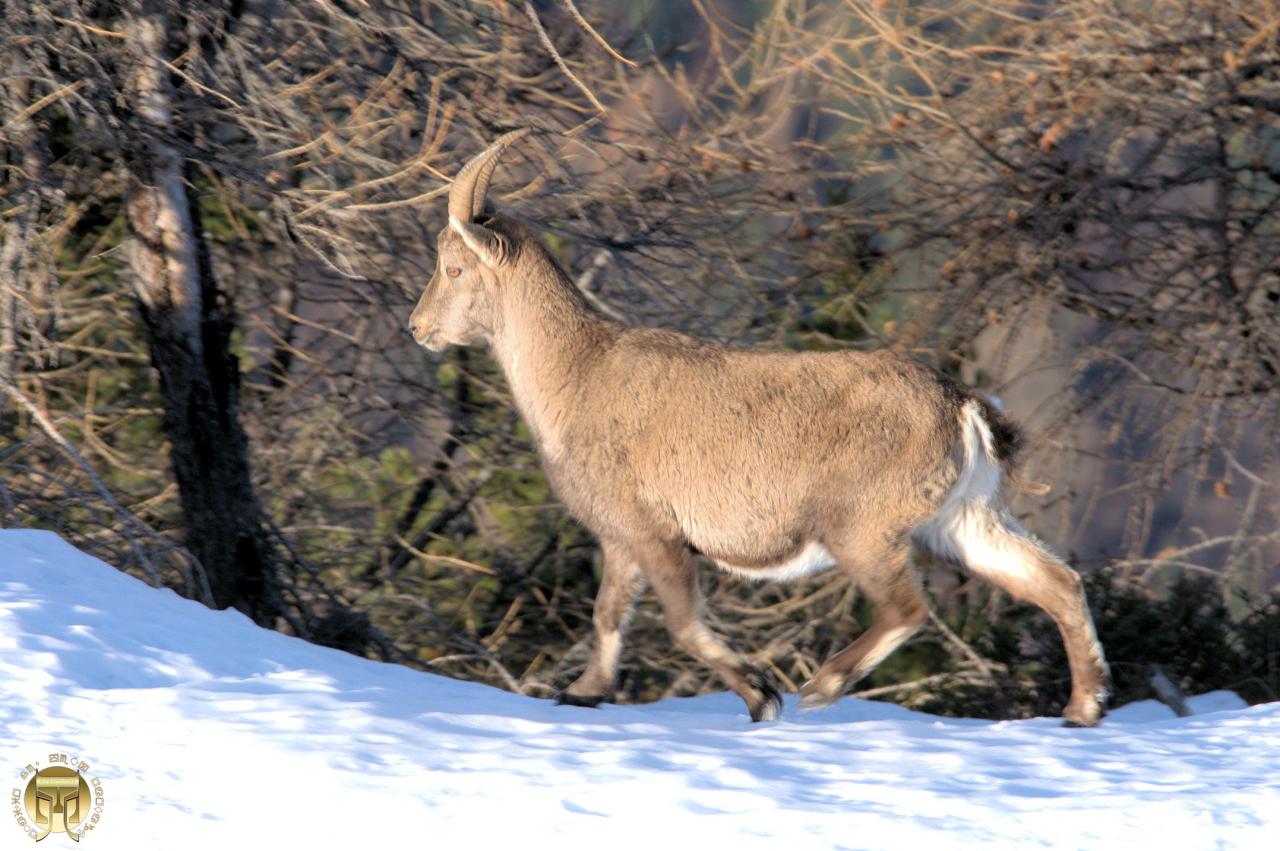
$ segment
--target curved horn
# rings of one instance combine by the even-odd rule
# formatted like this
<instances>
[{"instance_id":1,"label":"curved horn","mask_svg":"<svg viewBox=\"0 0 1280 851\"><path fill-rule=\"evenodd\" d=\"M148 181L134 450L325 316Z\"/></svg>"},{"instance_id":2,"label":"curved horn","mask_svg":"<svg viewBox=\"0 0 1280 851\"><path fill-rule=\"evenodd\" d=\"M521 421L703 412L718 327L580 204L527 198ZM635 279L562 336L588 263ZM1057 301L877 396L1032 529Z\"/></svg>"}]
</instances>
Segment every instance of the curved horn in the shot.
<instances>
[{"instance_id":1,"label":"curved horn","mask_svg":"<svg viewBox=\"0 0 1280 851\"><path fill-rule=\"evenodd\" d=\"M529 128L523 128L505 134L493 142L489 147L469 161L458 173L453 182L449 197L448 211L450 218L465 223L472 222L482 211L490 181L500 155L508 145L530 132Z\"/></svg>"}]
</instances>

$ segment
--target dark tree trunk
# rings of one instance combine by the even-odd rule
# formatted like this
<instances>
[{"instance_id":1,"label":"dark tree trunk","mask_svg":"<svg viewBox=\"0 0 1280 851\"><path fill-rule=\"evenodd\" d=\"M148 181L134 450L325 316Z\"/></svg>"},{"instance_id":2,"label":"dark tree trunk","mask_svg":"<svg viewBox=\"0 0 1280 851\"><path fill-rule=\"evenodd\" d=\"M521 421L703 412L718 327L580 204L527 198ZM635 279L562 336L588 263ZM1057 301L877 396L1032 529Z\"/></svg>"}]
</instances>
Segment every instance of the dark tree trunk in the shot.
<instances>
[{"instance_id":1,"label":"dark tree trunk","mask_svg":"<svg viewBox=\"0 0 1280 851\"><path fill-rule=\"evenodd\" d=\"M9 117L6 129L7 145L0 144L0 166L5 171L0 177L0 190L13 203L5 221L0 222L0 379L13 384L18 368L18 342L24 302L30 287L27 281L31 244L39 216L41 200L40 188L46 156L44 141L37 132L32 118L24 113L29 101L29 73L21 57L15 54L2 66L6 78L0 84L0 113ZM9 411L7 398L0 398L0 425L4 424Z\"/></svg>"},{"instance_id":2,"label":"dark tree trunk","mask_svg":"<svg viewBox=\"0 0 1280 851\"><path fill-rule=\"evenodd\" d=\"M275 556L252 483L247 438L239 418L239 363L230 349L231 311L213 276L191 182L184 176L182 159L168 139L172 138L173 89L160 58L167 55L164 13L157 11L134 18L127 31L138 66L132 88L138 128L147 135L125 153L128 178L126 209L134 244L131 259L141 313L145 324L152 363L159 376L164 432L170 443L171 461L181 500L187 546L205 568L217 608L239 608L260 624L271 625L280 609Z\"/></svg>"}]
</instances>

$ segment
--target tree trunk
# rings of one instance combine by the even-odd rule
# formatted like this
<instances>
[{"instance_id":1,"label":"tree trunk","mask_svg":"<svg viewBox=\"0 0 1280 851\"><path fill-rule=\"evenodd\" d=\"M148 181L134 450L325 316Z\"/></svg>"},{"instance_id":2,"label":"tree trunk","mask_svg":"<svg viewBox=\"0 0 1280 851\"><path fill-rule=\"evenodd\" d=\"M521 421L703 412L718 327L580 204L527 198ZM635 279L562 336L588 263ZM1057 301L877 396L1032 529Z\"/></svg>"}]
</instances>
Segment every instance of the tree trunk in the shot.
<instances>
[{"instance_id":1,"label":"tree trunk","mask_svg":"<svg viewBox=\"0 0 1280 851\"><path fill-rule=\"evenodd\" d=\"M183 161L168 139L173 138L173 88L161 59L168 53L164 12L150 8L128 24L131 51L139 64L132 81L136 125L145 136L128 149L126 213L133 240L131 264L153 365L159 375L164 431L171 445L171 462L181 498L187 548L199 559L207 574L216 606L239 608L260 624L271 625L280 609L275 556L267 534L264 514L253 490L247 438L239 419L239 363L229 346L232 327L230 309L214 278L191 182L184 179Z\"/></svg>"},{"instance_id":2,"label":"tree trunk","mask_svg":"<svg viewBox=\"0 0 1280 851\"><path fill-rule=\"evenodd\" d=\"M13 206L0 228L0 381L15 382L18 360L18 342L22 297L28 289L26 281L31 238L38 218L43 164L43 142L38 139L32 118L24 113L29 103L28 73L21 58L15 55L4 67L7 77L0 86L2 96L0 113L8 116L8 152L0 146L0 162L5 172L0 183ZM6 417L8 398L0 400L0 423Z\"/></svg>"}]
</instances>

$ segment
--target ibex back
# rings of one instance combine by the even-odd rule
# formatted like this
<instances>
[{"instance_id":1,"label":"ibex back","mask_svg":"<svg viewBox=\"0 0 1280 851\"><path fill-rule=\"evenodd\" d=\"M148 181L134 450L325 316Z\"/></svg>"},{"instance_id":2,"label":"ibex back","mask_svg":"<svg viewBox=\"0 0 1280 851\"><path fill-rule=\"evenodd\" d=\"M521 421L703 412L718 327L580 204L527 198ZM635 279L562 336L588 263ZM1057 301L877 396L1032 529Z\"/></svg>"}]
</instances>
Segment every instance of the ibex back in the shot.
<instances>
[{"instance_id":1,"label":"ibex back","mask_svg":"<svg viewBox=\"0 0 1280 851\"><path fill-rule=\"evenodd\" d=\"M490 344L532 433L551 483L570 511L599 537L605 566L594 614L596 642L584 673L558 696L560 702L592 706L612 696L624 629L637 597L648 584L655 591L677 644L713 668L745 702L754 721L777 717L782 700L767 678L707 628L703 618L694 565L699 552L734 574L785 580L833 565L848 574L877 608L876 621L857 640L827 660L800 691L804 708L829 705L918 628L928 613L911 560L918 550L961 565L1044 609L1060 627L1074 684L1064 715L1070 724L1093 725L1100 717L1109 677L1077 574L1025 532L1008 512L999 494L1014 462L1019 432L984 397L918 362L889 352L775 353L735 349L660 330L626 326L595 311L528 228L485 207L487 187L500 154L521 132L507 134L467 164L454 181L449 200L449 223L439 234L437 267L409 322L416 341L430 349L479 341Z\"/></svg>"}]
</instances>

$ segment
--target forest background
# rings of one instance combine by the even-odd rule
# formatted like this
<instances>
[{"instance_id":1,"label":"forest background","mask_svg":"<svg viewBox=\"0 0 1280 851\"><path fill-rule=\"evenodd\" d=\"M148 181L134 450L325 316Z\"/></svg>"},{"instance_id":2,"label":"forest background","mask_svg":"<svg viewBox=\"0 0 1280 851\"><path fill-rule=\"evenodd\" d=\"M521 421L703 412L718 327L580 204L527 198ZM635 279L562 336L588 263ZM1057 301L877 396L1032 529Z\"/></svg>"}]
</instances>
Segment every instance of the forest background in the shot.
<instances>
[{"instance_id":1,"label":"forest background","mask_svg":"<svg viewBox=\"0 0 1280 851\"><path fill-rule=\"evenodd\" d=\"M47 528L145 580L324 645L543 697L568 684L585 663L599 563L594 541L556 505L501 376L481 349L429 354L414 345L404 324L431 271L450 175L499 133L526 125L536 132L509 153L495 183L497 203L533 222L588 299L610 315L737 344L783 349L890 348L909 353L998 397L1029 432L1024 476L1053 484L1048 496L1016 496L1016 514L1084 573L1122 701L1148 695L1153 673L1187 692L1231 687L1252 701L1280 699L1280 273L1280 6L1269 0L975 0L760 2L230 0L4 1L0 30L0 524ZM945 564L925 569L932 620L857 692L935 711L1005 718L1058 711L1066 695L1066 664L1052 623ZM752 584L707 569L702 579L713 624L791 691L867 624L868 609L846 579L830 573L793 585ZM650 601L637 614L624 656L620 701L721 689L697 662L673 650Z\"/></svg>"}]
</instances>

